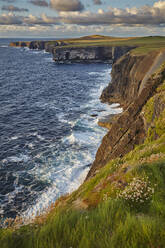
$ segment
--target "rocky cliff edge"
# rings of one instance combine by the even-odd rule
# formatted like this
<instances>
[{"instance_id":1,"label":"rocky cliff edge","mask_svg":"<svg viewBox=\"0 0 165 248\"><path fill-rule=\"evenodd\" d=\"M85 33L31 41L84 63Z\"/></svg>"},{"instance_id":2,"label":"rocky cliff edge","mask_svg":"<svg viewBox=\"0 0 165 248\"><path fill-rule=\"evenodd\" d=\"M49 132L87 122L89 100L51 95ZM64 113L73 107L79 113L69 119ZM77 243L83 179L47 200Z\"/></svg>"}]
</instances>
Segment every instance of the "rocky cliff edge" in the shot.
<instances>
[{"instance_id":1,"label":"rocky cliff edge","mask_svg":"<svg viewBox=\"0 0 165 248\"><path fill-rule=\"evenodd\" d=\"M165 53L162 52L158 53L155 52L145 55L138 56L134 55L130 52L119 59L112 67L112 80L106 89L104 89L101 96L101 100L108 103L119 102L124 108L124 112L113 122L109 131L103 139L101 144L97 152L95 160L87 177L88 179L96 174L100 168L105 166L109 161L118 157L122 158L126 154L134 149L136 145L143 144L147 136L148 131L151 127L153 123L146 125L147 121L143 111L144 106L147 102L155 93L156 88L163 83L165 76L165 70L160 68L160 66L165 59ZM156 106L157 110L155 110L159 115L165 107L164 103L159 102ZM158 111L158 108L162 110Z\"/></svg>"}]
</instances>

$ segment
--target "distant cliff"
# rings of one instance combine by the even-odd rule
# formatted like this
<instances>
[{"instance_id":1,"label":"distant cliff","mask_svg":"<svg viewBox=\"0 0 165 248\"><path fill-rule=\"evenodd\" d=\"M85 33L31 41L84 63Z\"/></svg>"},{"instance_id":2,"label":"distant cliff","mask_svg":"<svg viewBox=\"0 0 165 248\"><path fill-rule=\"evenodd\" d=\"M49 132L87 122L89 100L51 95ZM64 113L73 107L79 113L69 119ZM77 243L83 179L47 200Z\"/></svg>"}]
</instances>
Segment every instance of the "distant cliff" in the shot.
<instances>
[{"instance_id":1,"label":"distant cliff","mask_svg":"<svg viewBox=\"0 0 165 248\"><path fill-rule=\"evenodd\" d=\"M80 62L89 63L93 63L91 62L100 63L105 62L112 63L132 49L134 48L130 46L121 46L123 47L115 46L98 46L78 47L64 47L66 46L57 48L59 47L53 49L53 57L55 62L60 63L82 63Z\"/></svg>"},{"instance_id":2,"label":"distant cliff","mask_svg":"<svg viewBox=\"0 0 165 248\"><path fill-rule=\"evenodd\" d=\"M29 49L33 49L44 50L51 53L53 52L51 51L55 48L53 47L65 45L66 44L62 41L45 41L37 40L35 41L23 41L11 42L10 45L12 47L28 47Z\"/></svg>"},{"instance_id":3,"label":"distant cliff","mask_svg":"<svg viewBox=\"0 0 165 248\"><path fill-rule=\"evenodd\" d=\"M10 46L15 47L28 47L29 49L33 49L44 50L48 52L52 53L54 61L57 63L101 63L105 62L108 63L112 63L132 49L136 47L134 46L83 46L73 46L75 45L69 46L66 42L60 41L26 41L28 42L22 41L17 41L19 42L14 42L10 43Z\"/></svg>"}]
</instances>

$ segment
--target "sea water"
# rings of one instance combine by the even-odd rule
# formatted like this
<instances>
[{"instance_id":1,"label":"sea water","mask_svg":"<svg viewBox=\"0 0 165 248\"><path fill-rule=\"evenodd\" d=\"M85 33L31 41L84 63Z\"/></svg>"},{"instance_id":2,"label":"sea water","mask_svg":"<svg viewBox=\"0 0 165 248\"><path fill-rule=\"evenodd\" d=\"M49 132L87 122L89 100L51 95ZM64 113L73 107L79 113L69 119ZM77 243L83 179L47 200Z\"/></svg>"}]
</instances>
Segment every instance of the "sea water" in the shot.
<instances>
[{"instance_id":1,"label":"sea water","mask_svg":"<svg viewBox=\"0 0 165 248\"><path fill-rule=\"evenodd\" d=\"M105 129L98 126L98 119L108 114L118 113L122 111L114 105L101 104L99 98L104 87L108 85L110 78L111 65L107 64L83 64L57 65L53 60L51 54L40 51L30 50L26 48L16 48L7 46L11 40L5 39L0 39L0 215L4 218L9 217L13 218L17 215L29 217L42 212L61 195L69 193L78 188L85 178L95 157L96 152L106 131Z\"/></svg>"}]
</instances>

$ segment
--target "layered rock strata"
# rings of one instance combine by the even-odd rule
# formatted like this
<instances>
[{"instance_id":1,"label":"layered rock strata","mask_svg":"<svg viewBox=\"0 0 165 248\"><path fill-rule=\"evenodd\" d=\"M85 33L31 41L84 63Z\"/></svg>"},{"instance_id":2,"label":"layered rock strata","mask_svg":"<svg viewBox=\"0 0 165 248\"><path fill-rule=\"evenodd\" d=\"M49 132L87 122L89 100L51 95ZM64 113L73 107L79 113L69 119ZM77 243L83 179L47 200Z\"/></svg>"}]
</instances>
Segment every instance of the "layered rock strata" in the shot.
<instances>
[{"instance_id":1,"label":"layered rock strata","mask_svg":"<svg viewBox=\"0 0 165 248\"><path fill-rule=\"evenodd\" d=\"M122 157L129 152L134 149L135 145L138 145L143 143L147 135L148 129L151 127L146 125L146 120L144 114L142 110L146 103L155 93L155 89L164 81L165 77L165 69L158 69L163 60L162 57L163 56L165 62L165 54L160 55L160 54L153 53L145 56L136 56L131 54L127 54L121 58L113 65L112 74L112 80L108 87L102 92L101 99L105 102L119 102L125 106L125 111L119 116L115 122L113 122L109 131L104 137L100 146L97 152L95 160L88 174L87 179L93 176L98 172L100 168L104 166L112 159L118 157ZM142 88L140 87L146 74L148 74L148 77L145 81L145 83ZM153 73L158 70L154 75ZM157 61L157 64L154 62ZM151 69L154 67L154 70ZM150 70L150 74L148 73Z\"/></svg>"},{"instance_id":2,"label":"layered rock strata","mask_svg":"<svg viewBox=\"0 0 165 248\"><path fill-rule=\"evenodd\" d=\"M126 106L136 98L139 92L140 86L142 82L143 79L154 63L155 60L158 55L157 53L152 53L148 55L140 55L136 56L129 53L122 57L113 65L111 75L112 75L112 79L108 86L104 89L100 98L102 102L114 103L115 102L119 103Z\"/></svg>"}]
</instances>

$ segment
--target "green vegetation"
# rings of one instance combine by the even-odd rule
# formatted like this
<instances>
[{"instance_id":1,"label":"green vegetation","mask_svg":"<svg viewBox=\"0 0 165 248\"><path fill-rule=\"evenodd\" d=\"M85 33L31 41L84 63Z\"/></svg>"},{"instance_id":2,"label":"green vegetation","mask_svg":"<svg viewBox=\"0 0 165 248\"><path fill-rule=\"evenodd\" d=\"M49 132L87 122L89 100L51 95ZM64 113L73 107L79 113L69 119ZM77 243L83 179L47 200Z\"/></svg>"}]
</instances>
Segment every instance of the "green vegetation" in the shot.
<instances>
[{"instance_id":1,"label":"green vegetation","mask_svg":"<svg viewBox=\"0 0 165 248\"><path fill-rule=\"evenodd\" d=\"M101 36L97 36L93 35L95 36L90 36L79 38L72 39L62 40L65 44L66 47L81 47L100 46L134 46L138 48L133 49L132 53L137 55L146 54L153 51L164 50L165 48L165 37L161 36L138 37L131 37L123 38L115 37ZM53 41L50 43L53 44ZM60 42L60 41L61 40L57 41ZM63 46L64 45L60 46L63 47Z\"/></svg>"},{"instance_id":2,"label":"green vegetation","mask_svg":"<svg viewBox=\"0 0 165 248\"><path fill-rule=\"evenodd\" d=\"M145 105L141 112L146 124L147 136L144 144L137 146L129 153L122 158L117 158L108 162L106 166L100 169L95 176L81 185L79 189L71 194L60 198L50 210L45 214L36 218L31 224L21 226L21 222L17 221L12 225L7 228L0 229L0 248L89 248L165 248L165 109L165 81L156 89L155 93ZM116 41L114 37L111 37L111 41L105 41L109 44L123 44L140 45L141 47L135 49L134 52L141 53L162 47L164 50L165 44L165 37L130 38ZM102 37L95 37L92 40L102 43ZM85 46L90 43L90 37L86 38ZM79 39L80 45L84 42L83 38Z\"/></svg>"},{"instance_id":3,"label":"green vegetation","mask_svg":"<svg viewBox=\"0 0 165 248\"><path fill-rule=\"evenodd\" d=\"M165 37L163 36L158 36L138 37L127 37L123 38L119 37L115 37L96 35L90 35L92 36L87 36L79 38L70 39L58 40L54 40L46 41L46 43L53 46L53 45L57 48L65 48L63 47L70 48L83 48L87 47L112 46L132 46L136 48L132 50L132 54L140 55L149 53L149 52L165 50ZM28 46L30 42L28 41L26 42L20 42L25 44L25 45L22 44L22 46ZM18 44L19 42L15 42L10 44L14 47L16 43ZM57 45L58 42L58 47Z\"/></svg>"}]
</instances>

